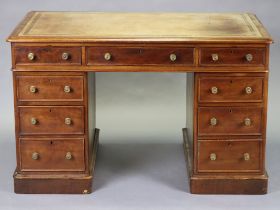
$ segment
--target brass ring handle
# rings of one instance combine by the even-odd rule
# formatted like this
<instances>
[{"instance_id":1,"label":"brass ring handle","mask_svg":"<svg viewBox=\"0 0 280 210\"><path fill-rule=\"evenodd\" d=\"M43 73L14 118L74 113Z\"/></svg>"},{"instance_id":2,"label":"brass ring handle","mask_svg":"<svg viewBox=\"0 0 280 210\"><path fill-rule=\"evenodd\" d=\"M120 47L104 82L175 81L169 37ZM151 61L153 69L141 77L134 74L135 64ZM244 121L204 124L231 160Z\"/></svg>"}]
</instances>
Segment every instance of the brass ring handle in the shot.
<instances>
[{"instance_id":1,"label":"brass ring handle","mask_svg":"<svg viewBox=\"0 0 280 210\"><path fill-rule=\"evenodd\" d=\"M177 54L171 53L173 54L169 54L171 55L169 56L171 61L173 62L176 61L177 56L175 55Z\"/></svg>"},{"instance_id":2,"label":"brass ring handle","mask_svg":"<svg viewBox=\"0 0 280 210\"><path fill-rule=\"evenodd\" d=\"M32 157L33 160L38 160L39 158L39 153L37 152L33 152L31 157Z\"/></svg>"},{"instance_id":3,"label":"brass ring handle","mask_svg":"<svg viewBox=\"0 0 280 210\"><path fill-rule=\"evenodd\" d=\"M212 60L215 62L219 60L219 58L218 54L212 54L211 57L212 55Z\"/></svg>"},{"instance_id":4,"label":"brass ring handle","mask_svg":"<svg viewBox=\"0 0 280 210\"><path fill-rule=\"evenodd\" d=\"M244 125L246 126L250 126L252 123L250 118L245 118L244 121Z\"/></svg>"},{"instance_id":5,"label":"brass ring handle","mask_svg":"<svg viewBox=\"0 0 280 210\"><path fill-rule=\"evenodd\" d=\"M70 93L71 91L71 87L69 86L64 86L64 92L66 93Z\"/></svg>"},{"instance_id":6,"label":"brass ring handle","mask_svg":"<svg viewBox=\"0 0 280 210\"><path fill-rule=\"evenodd\" d=\"M38 122L39 121L35 118L31 118L31 120L30 120L32 125L36 125Z\"/></svg>"},{"instance_id":7,"label":"brass ring handle","mask_svg":"<svg viewBox=\"0 0 280 210\"><path fill-rule=\"evenodd\" d=\"M248 153L244 153L244 155L243 156L245 161L251 160L250 159L250 154Z\"/></svg>"},{"instance_id":8,"label":"brass ring handle","mask_svg":"<svg viewBox=\"0 0 280 210\"><path fill-rule=\"evenodd\" d=\"M211 161L215 161L216 159L217 158L215 153L211 153L210 155L210 159Z\"/></svg>"},{"instance_id":9,"label":"brass ring handle","mask_svg":"<svg viewBox=\"0 0 280 210\"><path fill-rule=\"evenodd\" d=\"M27 58L31 61L35 59L35 54L31 52L29 54L28 52Z\"/></svg>"},{"instance_id":10,"label":"brass ring handle","mask_svg":"<svg viewBox=\"0 0 280 210\"><path fill-rule=\"evenodd\" d=\"M111 59L111 54L107 52L107 53L104 54L104 59L108 61Z\"/></svg>"},{"instance_id":11,"label":"brass ring handle","mask_svg":"<svg viewBox=\"0 0 280 210\"><path fill-rule=\"evenodd\" d=\"M67 160L71 160L72 159L72 155L71 152L67 152L65 156L66 161Z\"/></svg>"},{"instance_id":12,"label":"brass ring handle","mask_svg":"<svg viewBox=\"0 0 280 210\"><path fill-rule=\"evenodd\" d=\"M61 55L62 60L68 60L70 58L70 54L66 52L62 53L62 57Z\"/></svg>"},{"instance_id":13,"label":"brass ring handle","mask_svg":"<svg viewBox=\"0 0 280 210\"><path fill-rule=\"evenodd\" d=\"M246 56L245 57L248 62L251 62L253 59L253 55L251 54L246 54Z\"/></svg>"},{"instance_id":14,"label":"brass ring handle","mask_svg":"<svg viewBox=\"0 0 280 210\"><path fill-rule=\"evenodd\" d=\"M211 88L211 93L213 94L217 94L218 92L218 88L214 86L212 87Z\"/></svg>"},{"instance_id":15,"label":"brass ring handle","mask_svg":"<svg viewBox=\"0 0 280 210\"><path fill-rule=\"evenodd\" d=\"M72 122L71 118L65 118L65 124L67 125L71 125L72 123Z\"/></svg>"},{"instance_id":16,"label":"brass ring handle","mask_svg":"<svg viewBox=\"0 0 280 210\"><path fill-rule=\"evenodd\" d=\"M29 91L32 93L36 93L37 92L37 88L34 86L30 86Z\"/></svg>"},{"instance_id":17,"label":"brass ring handle","mask_svg":"<svg viewBox=\"0 0 280 210\"><path fill-rule=\"evenodd\" d=\"M248 95L252 93L253 92L252 88L248 86L248 87L245 88L246 95L247 93Z\"/></svg>"},{"instance_id":18,"label":"brass ring handle","mask_svg":"<svg viewBox=\"0 0 280 210\"><path fill-rule=\"evenodd\" d=\"M210 125L214 126L217 125L217 119L214 117L210 119Z\"/></svg>"}]
</instances>

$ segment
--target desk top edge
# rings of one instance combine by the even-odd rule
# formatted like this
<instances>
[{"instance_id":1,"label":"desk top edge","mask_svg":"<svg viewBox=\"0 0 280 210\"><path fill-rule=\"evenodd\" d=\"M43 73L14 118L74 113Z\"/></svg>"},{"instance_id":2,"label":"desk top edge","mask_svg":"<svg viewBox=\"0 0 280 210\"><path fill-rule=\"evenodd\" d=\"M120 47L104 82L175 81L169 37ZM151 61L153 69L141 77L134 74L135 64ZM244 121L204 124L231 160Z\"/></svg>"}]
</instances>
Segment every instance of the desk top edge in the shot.
<instances>
[{"instance_id":1,"label":"desk top edge","mask_svg":"<svg viewBox=\"0 0 280 210\"><path fill-rule=\"evenodd\" d=\"M167 42L212 43L272 43L273 39L256 16L250 13L123 13L115 12L111 13L95 12L45 12L33 11L28 13L22 21L18 25L7 39L8 42L83 42ZM90 26L89 32L85 33L77 31L72 33L73 28L75 24L71 24L74 16L86 18L90 16L97 19L97 21L88 21L81 29ZM106 25L116 23L109 18L111 15L115 21L119 21L126 20L127 16L131 21L124 22L121 26L109 30L105 30ZM127 25L132 26L133 21L138 22L133 30L120 31L121 27ZM154 18L155 22L150 24L150 28L145 26L141 19L144 21L150 18ZM180 25L177 20L183 20L185 19L193 19L190 24L186 24ZM53 20L59 20L60 17L60 22L66 21L66 27L60 31L61 25ZM203 27L210 27L208 31L203 28L196 26L199 21ZM96 30L99 26L101 32L96 33ZM179 30L171 31L172 27ZM236 25L227 27L230 23ZM81 23L78 19L76 24ZM66 32L66 34L62 34L59 32ZM246 24L242 24L243 19ZM160 22L164 22L163 26ZM190 32L186 29L191 29ZM154 31L152 28L156 28Z\"/></svg>"}]
</instances>

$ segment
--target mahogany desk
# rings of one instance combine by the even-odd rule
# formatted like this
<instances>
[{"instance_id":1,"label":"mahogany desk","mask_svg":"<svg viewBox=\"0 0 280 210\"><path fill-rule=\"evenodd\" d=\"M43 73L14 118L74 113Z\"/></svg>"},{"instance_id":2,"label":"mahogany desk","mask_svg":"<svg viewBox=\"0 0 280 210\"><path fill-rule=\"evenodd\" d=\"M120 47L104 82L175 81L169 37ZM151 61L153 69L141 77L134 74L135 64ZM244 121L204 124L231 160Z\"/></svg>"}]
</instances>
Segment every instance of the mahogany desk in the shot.
<instances>
[{"instance_id":1,"label":"mahogany desk","mask_svg":"<svg viewBox=\"0 0 280 210\"><path fill-rule=\"evenodd\" d=\"M206 194L263 194L267 192L267 175L265 169L265 155L269 53L269 47L272 39L254 14L218 13L102 13L79 12L30 12L8 38L12 51L12 66L14 82L15 123L16 139L17 165L14 175L15 193L92 193L92 182L98 142L99 130L95 128L95 81L94 72L174 72L187 73L187 128L183 129L184 143L191 193Z\"/></svg>"}]
</instances>

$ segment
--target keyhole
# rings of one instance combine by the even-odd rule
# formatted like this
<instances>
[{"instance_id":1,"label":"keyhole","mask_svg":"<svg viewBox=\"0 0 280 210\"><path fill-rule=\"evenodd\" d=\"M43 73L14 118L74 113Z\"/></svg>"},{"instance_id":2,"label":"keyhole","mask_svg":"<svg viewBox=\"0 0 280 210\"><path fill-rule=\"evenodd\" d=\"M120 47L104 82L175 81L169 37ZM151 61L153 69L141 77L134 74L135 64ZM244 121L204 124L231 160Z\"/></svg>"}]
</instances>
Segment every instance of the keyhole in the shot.
<instances>
[{"instance_id":1,"label":"keyhole","mask_svg":"<svg viewBox=\"0 0 280 210\"><path fill-rule=\"evenodd\" d=\"M52 112L51 108L50 110L49 108L49 112Z\"/></svg>"},{"instance_id":2,"label":"keyhole","mask_svg":"<svg viewBox=\"0 0 280 210\"><path fill-rule=\"evenodd\" d=\"M231 81L230 79L230 83L233 83L232 79Z\"/></svg>"},{"instance_id":3,"label":"keyhole","mask_svg":"<svg viewBox=\"0 0 280 210\"><path fill-rule=\"evenodd\" d=\"M232 113L232 109L229 109L229 112Z\"/></svg>"},{"instance_id":4,"label":"keyhole","mask_svg":"<svg viewBox=\"0 0 280 210\"><path fill-rule=\"evenodd\" d=\"M53 143L53 141L50 141L51 146Z\"/></svg>"}]
</instances>

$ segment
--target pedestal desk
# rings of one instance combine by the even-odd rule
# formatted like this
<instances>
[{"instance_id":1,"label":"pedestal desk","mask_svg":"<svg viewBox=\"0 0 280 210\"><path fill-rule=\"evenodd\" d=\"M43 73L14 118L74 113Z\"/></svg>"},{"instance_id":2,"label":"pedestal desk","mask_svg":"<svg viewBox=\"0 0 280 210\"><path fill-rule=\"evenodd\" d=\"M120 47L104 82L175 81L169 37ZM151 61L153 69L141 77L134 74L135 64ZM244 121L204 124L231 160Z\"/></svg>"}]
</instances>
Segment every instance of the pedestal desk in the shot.
<instances>
[{"instance_id":1,"label":"pedestal desk","mask_svg":"<svg viewBox=\"0 0 280 210\"><path fill-rule=\"evenodd\" d=\"M272 39L255 15L246 13L104 13L79 12L30 12L12 33L8 39L11 43L12 55L12 68L14 83L14 99L17 165L14 175L14 188L16 193L92 193L92 181L98 143L99 130L95 126L95 72L170 72L187 73L187 126L183 130L184 142L183 146L185 153L191 193L204 194L263 194L267 192L268 177L265 168L265 155L269 54L269 47Z\"/></svg>"}]
</instances>

